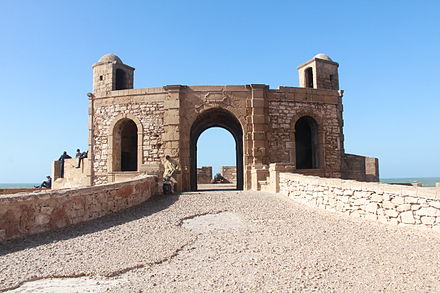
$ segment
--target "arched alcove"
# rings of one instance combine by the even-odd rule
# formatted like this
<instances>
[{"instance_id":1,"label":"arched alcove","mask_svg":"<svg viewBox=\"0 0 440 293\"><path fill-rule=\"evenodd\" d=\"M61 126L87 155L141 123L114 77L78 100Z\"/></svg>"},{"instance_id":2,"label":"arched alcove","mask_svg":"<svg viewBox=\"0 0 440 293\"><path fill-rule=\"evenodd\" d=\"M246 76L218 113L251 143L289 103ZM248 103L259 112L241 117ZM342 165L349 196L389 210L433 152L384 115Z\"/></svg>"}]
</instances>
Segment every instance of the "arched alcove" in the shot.
<instances>
[{"instance_id":1,"label":"arched alcove","mask_svg":"<svg viewBox=\"0 0 440 293\"><path fill-rule=\"evenodd\" d=\"M137 171L138 161L138 129L135 122L133 120L125 118L121 120L114 126L113 135L113 171Z\"/></svg>"},{"instance_id":2,"label":"arched alcove","mask_svg":"<svg viewBox=\"0 0 440 293\"><path fill-rule=\"evenodd\" d=\"M220 127L225 129L231 133L235 141L236 149L235 148L236 156L237 184L237 190L243 190L243 131L240 123L234 115L228 111L220 108L213 108L205 111L199 115L192 125L190 133L190 186L191 190L197 190L197 142L201 134L207 129L213 127Z\"/></svg>"},{"instance_id":3,"label":"arched alcove","mask_svg":"<svg viewBox=\"0 0 440 293\"><path fill-rule=\"evenodd\" d=\"M313 69L311 67L309 67L304 70L305 75L305 83L307 88L312 88L314 87L313 78Z\"/></svg>"},{"instance_id":4,"label":"arched alcove","mask_svg":"<svg viewBox=\"0 0 440 293\"><path fill-rule=\"evenodd\" d=\"M126 74L124 70L117 68L115 74L115 88L113 89L118 90L127 89L127 78Z\"/></svg>"},{"instance_id":5,"label":"arched alcove","mask_svg":"<svg viewBox=\"0 0 440 293\"><path fill-rule=\"evenodd\" d=\"M315 169L319 168L319 150L318 129L318 125L312 117L308 116L304 116L297 120L295 127L295 140L296 162L296 169Z\"/></svg>"}]
</instances>

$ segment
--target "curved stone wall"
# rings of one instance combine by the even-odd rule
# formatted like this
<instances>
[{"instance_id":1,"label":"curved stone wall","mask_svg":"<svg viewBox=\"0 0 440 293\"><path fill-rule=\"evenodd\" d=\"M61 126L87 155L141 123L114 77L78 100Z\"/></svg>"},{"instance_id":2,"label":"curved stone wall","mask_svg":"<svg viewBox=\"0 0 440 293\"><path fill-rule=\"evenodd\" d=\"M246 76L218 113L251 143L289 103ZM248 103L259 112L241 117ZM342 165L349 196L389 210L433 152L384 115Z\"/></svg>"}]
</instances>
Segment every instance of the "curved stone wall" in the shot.
<instances>
[{"instance_id":1,"label":"curved stone wall","mask_svg":"<svg viewBox=\"0 0 440 293\"><path fill-rule=\"evenodd\" d=\"M440 232L440 189L395 185L380 183L361 182L357 181L325 178L289 173L279 173L279 191L294 200L308 205L342 213L357 217L361 217L386 223L430 228Z\"/></svg>"},{"instance_id":2,"label":"curved stone wall","mask_svg":"<svg viewBox=\"0 0 440 293\"><path fill-rule=\"evenodd\" d=\"M0 197L0 242L6 240L22 237L28 235L61 228L70 225L98 218L107 214L119 211L141 203L148 199L153 195L159 193L158 180L157 176L145 176L134 180L88 187L54 190L6 195Z\"/></svg>"}]
</instances>

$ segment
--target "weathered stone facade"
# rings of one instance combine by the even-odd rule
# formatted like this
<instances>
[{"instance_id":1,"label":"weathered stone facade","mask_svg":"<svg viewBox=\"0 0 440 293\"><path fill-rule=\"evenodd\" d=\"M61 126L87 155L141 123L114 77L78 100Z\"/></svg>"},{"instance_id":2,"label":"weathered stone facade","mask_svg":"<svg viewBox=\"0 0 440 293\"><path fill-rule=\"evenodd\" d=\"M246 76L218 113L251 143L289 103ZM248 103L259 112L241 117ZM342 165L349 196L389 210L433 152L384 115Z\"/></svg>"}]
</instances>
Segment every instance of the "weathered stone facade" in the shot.
<instances>
[{"instance_id":1,"label":"weathered stone facade","mask_svg":"<svg viewBox=\"0 0 440 293\"><path fill-rule=\"evenodd\" d=\"M232 183L236 183L237 179L236 173L237 171L235 166L221 166L220 169L220 174L227 180Z\"/></svg>"},{"instance_id":2,"label":"weathered stone facade","mask_svg":"<svg viewBox=\"0 0 440 293\"><path fill-rule=\"evenodd\" d=\"M211 183L212 177L212 167L210 166L203 166L205 167L197 168L197 183L200 184L207 184Z\"/></svg>"},{"instance_id":3,"label":"weathered stone facade","mask_svg":"<svg viewBox=\"0 0 440 293\"><path fill-rule=\"evenodd\" d=\"M119 57L108 53L94 65L94 91L88 95L90 99L89 116L89 136L90 184L96 185L132 177L142 173L162 174L164 155L169 155L181 164L181 172L178 176L178 191L195 190L197 186L197 140L203 131L212 126L222 127L231 132L236 142L236 180L238 189L259 189L258 180L264 180L270 163L283 163L291 165L294 172L336 178L347 176L352 179L367 180L378 180L378 173L365 176L365 171L352 170L356 164L347 163L344 148L342 109L342 92L339 88L338 64L325 55L319 54L298 68L301 87L281 87L274 90L263 84L214 86L198 86L170 85L158 88L133 89L134 68L123 64Z\"/></svg>"}]
</instances>

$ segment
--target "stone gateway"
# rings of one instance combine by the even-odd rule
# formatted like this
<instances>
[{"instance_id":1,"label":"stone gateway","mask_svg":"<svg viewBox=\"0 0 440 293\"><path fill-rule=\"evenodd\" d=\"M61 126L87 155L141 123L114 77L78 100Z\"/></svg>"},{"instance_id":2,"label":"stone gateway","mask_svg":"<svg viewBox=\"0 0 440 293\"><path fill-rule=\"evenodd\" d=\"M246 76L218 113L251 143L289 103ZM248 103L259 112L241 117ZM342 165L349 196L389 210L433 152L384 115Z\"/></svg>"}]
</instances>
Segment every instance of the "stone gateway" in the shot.
<instances>
[{"instance_id":1,"label":"stone gateway","mask_svg":"<svg viewBox=\"0 0 440 293\"><path fill-rule=\"evenodd\" d=\"M344 149L342 92L339 88L338 64L325 54L319 54L298 67L300 87L281 87L272 90L265 84L205 86L169 85L157 88L133 89L134 79L134 68L124 64L120 58L112 54L106 54L93 67L93 93L89 93L89 136L88 145L89 155L81 170L70 174L68 166L64 178L57 177L57 164L54 165L54 188L70 187L80 185L99 185L135 177L141 174L160 175L163 170L163 161L167 154L181 164L181 172L178 176L178 191L197 190L197 141L202 132L211 127L217 126L228 130L236 140L236 177L237 189L260 189L260 183L268 178L270 162L284 164L286 170L307 175L373 181L378 181L378 159L346 154ZM79 178L72 181L70 175Z\"/></svg>"}]
</instances>

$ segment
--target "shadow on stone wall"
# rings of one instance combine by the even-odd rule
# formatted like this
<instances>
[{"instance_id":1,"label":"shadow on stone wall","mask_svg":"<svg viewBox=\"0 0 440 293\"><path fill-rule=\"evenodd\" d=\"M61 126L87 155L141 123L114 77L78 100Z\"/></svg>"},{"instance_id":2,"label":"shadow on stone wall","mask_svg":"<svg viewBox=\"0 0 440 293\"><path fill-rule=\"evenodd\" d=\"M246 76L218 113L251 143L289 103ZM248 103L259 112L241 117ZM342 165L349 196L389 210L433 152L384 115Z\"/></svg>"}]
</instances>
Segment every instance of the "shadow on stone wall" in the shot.
<instances>
[{"instance_id":1,"label":"shadow on stone wall","mask_svg":"<svg viewBox=\"0 0 440 293\"><path fill-rule=\"evenodd\" d=\"M24 238L10 240L0 244L0 255L4 255L29 248L37 247L43 245L53 242L65 240L100 231L145 217L147 217L167 208L173 204L179 199L179 195L165 196L156 195L144 202L136 206L92 220L72 225L53 231L44 232L28 236Z\"/></svg>"}]
</instances>

